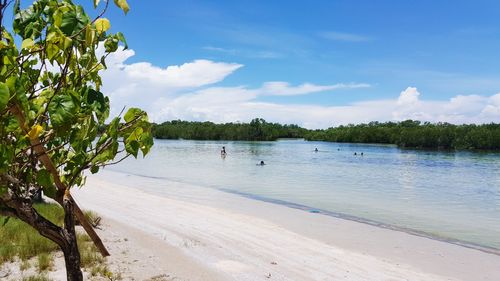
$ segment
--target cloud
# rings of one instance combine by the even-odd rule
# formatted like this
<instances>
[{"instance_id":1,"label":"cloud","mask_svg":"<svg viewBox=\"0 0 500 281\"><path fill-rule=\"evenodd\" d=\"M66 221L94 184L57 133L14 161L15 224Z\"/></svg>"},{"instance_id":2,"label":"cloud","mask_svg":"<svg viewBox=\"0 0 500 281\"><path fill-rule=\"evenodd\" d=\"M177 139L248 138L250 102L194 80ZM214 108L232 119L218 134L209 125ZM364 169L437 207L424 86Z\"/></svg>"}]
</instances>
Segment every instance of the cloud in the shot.
<instances>
[{"instance_id":1,"label":"cloud","mask_svg":"<svg viewBox=\"0 0 500 281\"><path fill-rule=\"evenodd\" d=\"M365 42L373 40L370 37L356 34L339 32L331 31L327 31L325 32L321 32L320 31L319 36L325 39L336 41L349 42Z\"/></svg>"},{"instance_id":2,"label":"cloud","mask_svg":"<svg viewBox=\"0 0 500 281\"><path fill-rule=\"evenodd\" d=\"M198 87L219 82L239 68L244 65L231 63L218 63L207 60L195 60L195 61L183 64L178 66L176 65L163 68L158 67L146 62L143 62L131 64L124 67L124 71L129 78L151 82L171 88L175 88Z\"/></svg>"},{"instance_id":3,"label":"cloud","mask_svg":"<svg viewBox=\"0 0 500 281\"><path fill-rule=\"evenodd\" d=\"M112 103L112 113L115 114L119 113L123 107L137 106L147 109L160 97L171 97L177 95L183 91L195 89L217 83L223 80L229 75L243 66L242 64L221 62L215 62L208 60L196 60L178 65L168 66L164 68L153 65L148 62L126 63L127 59L135 55L134 50L124 50L121 47L118 51L109 55L106 61L108 69L102 72L103 86L103 91L111 97Z\"/></svg>"},{"instance_id":4,"label":"cloud","mask_svg":"<svg viewBox=\"0 0 500 281\"><path fill-rule=\"evenodd\" d=\"M349 84L345 84L341 83L332 85L316 85L309 83L305 83L295 87L291 86L286 82L276 81L271 82L266 82L261 89L257 90L262 94L267 95L287 96L308 94L313 93L326 91L340 89L345 89L366 88L371 86L368 84L354 84L356 83Z\"/></svg>"},{"instance_id":5,"label":"cloud","mask_svg":"<svg viewBox=\"0 0 500 281\"><path fill-rule=\"evenodd\" d=\"M408 87L407 89L401 92L399 97L397 101L398 105L410 105L418 103L418 101L420 94L417 89L418 88L412 87Z\"/></svg>"},{"instance_id":6,"label":"cloud","mask_svg":"<svg viewBox=\"0 0 500 281\"><path fill-rule=\"evenodd\" d=\"M256 117L261 117L269 121L284 123L294 123L310 128L325 128L337 125L353 123L364 123L372 121L400 121L408 119L436 122L446 122L459 124L466 123L484 123L493 122L500 119L500 94L491 97L465 96L458 96L446 101L420 100L418 90L410 87L394 99L364 101L341 106L330 106L299 104L281 104L259 101L258 97L262 88L253 90L243 87L214 87L183 95L174 99L162 99L157 102L153 111L154 119L163 121L175 119L222 122L233 122L237 121L246 122ZM475 100L473 104L463 102L467 100Z\"/></svg>"},{"instance_id":7,"label":"cloud","mask_svg":"<svg viewBox=\"0 0 500 281\"><path fill-rule=\"evenodd\" d=\"M486 107L481 111L481 115L488 117L496 118L497 123L500 117L500 93L497 94L492 96L488 99L488 103Z\"/></svg>"},{"instance_id":8,"label":"cloud","mask_svg":"<svg viewBox=\"0 0 500 281\"><path fill-rule=\"evenodd\" d=\"M465 123L487 123L497 121L500 116L500 93L489 97L477 95L458 95L453 97L446 101L420 100L420 94L416 88L412 87L408 87L407 89L401 92L396 105L392 112L392 116L394 120L401 120L410 119L435 122L446 122L458 124Z\"/></svg>"},{"instance_id":9,"label":"cloud","mask_svg":"<svg viewBox=\"0 0 500 281\"><path fill-rule=\"evenodd\" d=\"M226 87L213 85L243 66L236 63L215 62L206 60L197 60L179 65L163 68L144 62L127 64L126 60L135 54L132 50L121 50L107 59L108 69L102 73L104 86L103 91L111 98L112 114L118 114L123 106L131 107L135 106L143 108L149 113L151 120L158 122L175 119L221 122L247 122L256 117L261 117L272 122L293 123L310 128L323 128L343 124L377 121L416 119L423 121L459 123L486 123L500 120L500 93L492 96L468 95L458 95L448 100L426 100L416 87L409 87L391 99L371 100L336 106L327 106L319 104L284 104L269 102L263 102L261 97L270 96L285 96L305 95L342 89L366 88L371 85L361 83L321 85L306 83L295 85L282 81L273 81L265 82L259 87L238 86Z\"/></svg>"}]
</instances>

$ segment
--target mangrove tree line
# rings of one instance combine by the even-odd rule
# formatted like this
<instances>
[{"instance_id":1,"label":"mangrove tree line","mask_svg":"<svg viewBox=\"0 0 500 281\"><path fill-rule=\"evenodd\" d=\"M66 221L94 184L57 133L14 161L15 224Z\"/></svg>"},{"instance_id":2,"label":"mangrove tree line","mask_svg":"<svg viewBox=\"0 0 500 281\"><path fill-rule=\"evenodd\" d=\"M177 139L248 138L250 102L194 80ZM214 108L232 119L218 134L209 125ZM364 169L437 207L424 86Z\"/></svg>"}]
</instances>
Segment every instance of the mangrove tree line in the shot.
<instances>
[{"instance_id":1,"label":"mangrove tree line","mask_svg":"<svg viewBox=\"0 0 500 281\"><path fill-rule=\"evenodd\" d=\"M261 118L253 120L249 123L233 123L217 124L209 122L171 121L153 125L153 134L156 138L163 139L226 140L248 140L252 141L273 140L280 138L303 138L307 140L336 142L367 143L395 144L401 147L416 148L445 149L477 149L500 150L500 125L495 123L478 125L471 124L457 125L446 123L433 123L410 120L399 122L371 122L367 124L348 125L316 130L310 130L294 125L284 125L276 123L270 123Z\"/></svg>"}]
</instances>

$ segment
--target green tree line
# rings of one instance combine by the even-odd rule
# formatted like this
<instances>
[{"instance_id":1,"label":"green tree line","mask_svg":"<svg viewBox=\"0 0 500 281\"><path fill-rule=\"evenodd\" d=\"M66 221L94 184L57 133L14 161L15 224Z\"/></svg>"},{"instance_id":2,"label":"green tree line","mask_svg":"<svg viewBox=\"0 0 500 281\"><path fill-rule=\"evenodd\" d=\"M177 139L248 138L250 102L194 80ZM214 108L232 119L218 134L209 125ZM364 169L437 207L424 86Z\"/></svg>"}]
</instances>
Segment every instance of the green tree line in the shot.
<instances>
[{"instance_id":1,"label":"green tree line","mask_svg":"<svg viewBox=\"0 0 500 281\"><path fill-rule=\"evenodd\" d=\"M396 144L400 147L415 148L444 149L455 149L459 150L468 149L500 150L500 125L495 123L478 125L471 124L457 125L446 123L433 123L410 120L399 122L371 122L367 124L362 124L333 127L326 129L310 130L294 125L285 125L267 122L263 119L254 119L249 123L233 123L217 124L210 122L171 121L153 125L153 134L156 138L163 139L226 140L275 140L279 138L302 138L313 141Z\"/></svg>"},{"instance_id":2,"label":"green tree line","mask_svg":"<svg viewBox=\"0 0 500 281\"><path fill-rule=\"evenodd\" d=\"M268 123L263 119L257 118L248 123L233 123L217 124L210 122L193 122L176 120L154 125L152 130L153 136L159 139L183 139L206 140L240 140L263 141L268 141L275 140L279 138L303 138L307 130L296 125L284 125L276 123Z\"/></svg>"},{"instance_id":3,"label":"green tree line","mask_svg":"<svg viewBox=\"0 0 500 281\"><path fill-rule=\"evenodd\" d=\"M476 125L472 124L466 125L455 125L447 123L434 123L407 120L400 122L384 122L386 123L373 122L366 124L340 126L323 130L308 131L304 138L308 140L316 140L338 142L363 143L374 143L395 144L400 147L417 148L444 149L455 149L459 150L468 149L475 149L496 150L500 149L500 124L488 124Z\"/></svg>"}]
</instances>

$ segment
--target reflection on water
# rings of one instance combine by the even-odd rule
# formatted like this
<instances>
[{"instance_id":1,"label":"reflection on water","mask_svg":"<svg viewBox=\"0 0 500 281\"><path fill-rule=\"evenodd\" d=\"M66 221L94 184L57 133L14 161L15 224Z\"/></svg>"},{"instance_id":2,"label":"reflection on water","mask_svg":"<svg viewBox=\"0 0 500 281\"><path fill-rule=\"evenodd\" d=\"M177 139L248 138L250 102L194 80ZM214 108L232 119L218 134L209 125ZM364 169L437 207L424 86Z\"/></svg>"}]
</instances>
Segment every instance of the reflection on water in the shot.
<instances>
[{"instance_id":1,"label":"reflection on water","mask_svg":"<svg viewBox=\"0 0 500 281\"><path fill-rule=\"evenodd\" d=\"M500 154L490 153L452 152L401 150L394 146L380 145L329 143L321 142L307 142L300 140L283 140L275 142L172 141L157 140L148 158L137 160L128 160L109 168L119 171L189 183L298 204L425 232L440 236L463 240L500 249ZM222 146L226 146L227 156L221 158L220 151ZM265 160L266 166L255 165Z\"/></svg>"}]
</instances>

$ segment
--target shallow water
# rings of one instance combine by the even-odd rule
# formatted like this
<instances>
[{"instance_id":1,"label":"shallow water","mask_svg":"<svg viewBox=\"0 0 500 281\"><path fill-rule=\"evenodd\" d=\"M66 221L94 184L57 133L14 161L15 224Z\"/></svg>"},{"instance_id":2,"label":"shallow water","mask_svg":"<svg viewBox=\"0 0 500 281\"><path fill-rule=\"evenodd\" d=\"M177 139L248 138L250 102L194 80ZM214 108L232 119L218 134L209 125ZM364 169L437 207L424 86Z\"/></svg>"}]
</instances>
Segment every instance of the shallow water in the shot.
<instances>
[{"instance_id":1,"label":"shallow water","mask_svg":"<svg viewBox=\"0 0 500 281\"><path fill-rule=\"evenodd\" d=\"M474 244L500 249L500 153L449 152L406 150L387 145L347 144L320 142L308 142L301 140L281 140L274 142L251 142L156 140L153 149L145 159L127 160L108 169L122 172L206 186L267 200L292 203L310 207L312 211L321 210L426 233L438 237L456 239ZM222 146L226 146L227 156L223 159L219 153ZM266 162L265 166L256 165L262 160Z\"/></svg>"}]
</instances>

